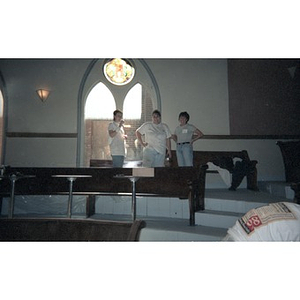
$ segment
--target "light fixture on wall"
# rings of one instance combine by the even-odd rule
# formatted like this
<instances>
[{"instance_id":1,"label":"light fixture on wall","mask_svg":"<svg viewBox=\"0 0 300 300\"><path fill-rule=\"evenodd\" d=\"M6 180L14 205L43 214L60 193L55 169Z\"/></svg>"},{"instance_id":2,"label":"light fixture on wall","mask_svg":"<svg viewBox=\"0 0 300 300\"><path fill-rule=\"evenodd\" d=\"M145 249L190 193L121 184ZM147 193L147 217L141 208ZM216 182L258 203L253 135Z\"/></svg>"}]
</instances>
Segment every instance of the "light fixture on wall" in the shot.
<instances>
[{"instance_id":1,"label":"light fixture on wall","mask_svg":"<svg viewBox=\"0 0 300 300\"><path fill-rule=\"evenodd\" d=\"M48 97L50 93L50 91L43 89L39 89L35 91L37 92L37 93L42 102L45 102Z\"/></svg>"}]
</instances>

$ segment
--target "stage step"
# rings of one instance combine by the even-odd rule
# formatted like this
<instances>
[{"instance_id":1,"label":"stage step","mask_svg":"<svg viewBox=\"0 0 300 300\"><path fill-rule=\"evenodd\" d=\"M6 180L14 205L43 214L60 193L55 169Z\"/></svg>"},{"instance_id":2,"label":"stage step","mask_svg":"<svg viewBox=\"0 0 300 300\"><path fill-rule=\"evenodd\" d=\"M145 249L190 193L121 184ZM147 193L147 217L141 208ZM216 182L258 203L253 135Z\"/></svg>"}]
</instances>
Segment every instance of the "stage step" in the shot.
<instances>
[{"instance_id":1,"label":"stage step","mask_svg":"<svg viewBox=\"0 0 300 300\"><path fill-rule=\"evenodd\" d=\"M239 213L245 214L248 211L254 208L256 208L263 205L267 205L269 203L267 202L247 201L239 200L221 199L209 198L205 198L205 210L216 211L230 212Z\"/></svg>"},{"instance_id":2,"label":"stage step","mask_svg":"<svg viewBox=\"0 0 300 300\"><path fill-rule=\"evenodd\" d=\"M270 194L275 196L284 197L288 199L293 200L294 196L294 191L291 189L290 184L282 181L259 181L258 184L259 189L263 192L266 192Z\"/></svg>"},{"instance_id":3,"label":"stage step","mask_svg":"<svg viewBox=\"0 0 300 300\"><path fill-rule=\"evenodd\" d=\"M222 211L206 210L204 211L196 212L195 217L195 221L196 225L206 226L213 227L228 229L228 228L233 226L237 220L238 219L244 215L244 213L228 212Z\"/></svg>"},{"instance_id":4,"label":"stage step","mask_svg":"<svg viewBox=\"0 0 300 300\"><path fill-rule=\"evenodd\" d=\"M190 227L188 231L183 230L179 227L174 228L173 230L160 228L152 228L150 224L147 224L146 220L146 228L141 229L140 237L140 241L163 241L167 242L176 241L180 242L187 241L211 241L209 242L217 241L221 241L225 236L227 232L227 229L221 228L216 228L204 226L198 226Z\"/></svg>"},{"instance_id":5,"label":"stage step","mask_svg":"<svg viewBox=\"0 0 300 300\"><path fill-rule=\"evenodd\" d=\"M237 220L250 210L259 207L267 205L270 203L285 201L293 201L280 195L274 195L264 191L253 191L245 189L238 189L237 191L233 191L212 189L207 189L205 193L205 211L200 211L195 213L195 225L214 227L227 229L233 226Z\"/></svg>"}]
</instances>

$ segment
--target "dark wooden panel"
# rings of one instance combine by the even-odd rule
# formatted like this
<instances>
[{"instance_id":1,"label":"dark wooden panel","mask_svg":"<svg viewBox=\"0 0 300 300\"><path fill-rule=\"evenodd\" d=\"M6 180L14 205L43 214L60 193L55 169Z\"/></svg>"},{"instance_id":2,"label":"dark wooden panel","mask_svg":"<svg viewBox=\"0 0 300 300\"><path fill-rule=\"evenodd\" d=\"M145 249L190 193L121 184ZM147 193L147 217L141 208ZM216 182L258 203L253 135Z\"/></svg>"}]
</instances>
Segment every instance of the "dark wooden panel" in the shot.
<instances>
[{"instance_id":1,"label":"dark wooden panel","mask_svg":"<svg viewBox=\"0 0 300 300\"><path fill-rule=\"evenodd\" d=\"M0 219L0 240L3 241L139 241L140 230L147 225L144 221L138 220L131 222L104 221L96 220L56 219Z\"/></svg>"},{"instance_id":2,"label":"dark wooden panel","mask_svg":"<svg viewBox=\"0 0 300 300\"><path fill-rule=\"evenodd\" d=\"M283 159L285 170L286 183L287 182L292 183L296 183L300 182L300 141L289 141L285 142L279 141L277 143L281 151Z\"/></svg>"},{"instance_id":3,"label":"dark wooden panel","mask_svg":"<svg viewBox=\"0 0 300 300\"><path fill-rule=\"evenodd\" d=\"M300 95L300 59L228 59L228 81L229 103L230 134L235 135L269 136L284 135L294 135L296 136L300 134L300 121L299 117L300 111L299 99ZM289 68L296 67L294 74L291 74Z\"/></svg>"}]
</instances>

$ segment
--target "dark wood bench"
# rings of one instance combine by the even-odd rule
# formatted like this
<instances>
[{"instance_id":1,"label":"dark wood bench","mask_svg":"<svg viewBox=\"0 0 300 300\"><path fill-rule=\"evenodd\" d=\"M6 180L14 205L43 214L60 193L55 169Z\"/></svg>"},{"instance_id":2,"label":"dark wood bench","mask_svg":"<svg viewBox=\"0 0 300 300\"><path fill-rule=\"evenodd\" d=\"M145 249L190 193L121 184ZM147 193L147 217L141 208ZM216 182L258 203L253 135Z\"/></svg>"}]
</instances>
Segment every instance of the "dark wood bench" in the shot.
<instances>
[{"instance_id":1,"label":"dark wood bench","mask_svg":"<svg viewBox=\"0 0 300 300\"><path fill-rule=\"evenodd\" d=\"M285 176L286 182L290 184L295 193L294 200L295 203L300 204L300 141L285 141L287 142L278 141L277 144L280 148L283 159L284 166L285 172Z\"/></svg>"},{"instance_id":2,"label":"dark wood bench","mask_svg":"<svg viewBox=\"0 0 300 300\"><path fill-rule=\"evenodd\" d=\"M230 190L236 190L241 183L245 175L247 179L247 189L251 190L258 191L257 178L257 171L256 164L259 163L255 160L250 160L248 153L245 149L241 151L193 151L193 163L194 167L198 167L206 164L210 162L221 168L228 170L232 175L232 181L231 185ZM172 149L172 158L170 161L170 166L174 167L178 166L177 161L176 155L176 151ZM218 171L208 169L206 173L215 173ZM241 160L234 163L235 157Z\"/></svg>"},{"instance_id":3,"label":"dark wood bench","mask_svg":"<svg viewBox=\"0 0 300 300\"><path fill-rule=\"evenodd\" d=\"M250 160L248 153L245 149L241 151L194 151L193 154L194 161L193 164L194 167L200 167L210 162L221 168L228 170L232 175L232 181L229 190L236 190L241 183L244 177L248 178L247 179L247 189L251 190L258 191L257 174L257 160ZM91 167L112 167L112 160L107 160L93 159L89 161ZM167 162L166 165L168 167L178 167L176 155L176 151L172 149L172 159ZM214 170L207 170L206 173L218 173L218 171ZM136 166L141 166L141 162L136 162ZM235 158L240 159L240 161L233 162ZM135 164L132 161L131 164Z\"/></svg>"},{"instance_id":4,"label":"dark wood bench","mask_svg":"<svg viewBox=\"0 0 300 300\"><path fill-rule=\"evenodd\" d=\"M15 188L15 195L52 195L67 194L69 190L69 182L64 178L53 178L52 175L65 175L69 174L76 175L91 175L91 178L80 178L74 182L73 191L73 195L88 195L86 203L86 213L88 217L95 213L95 203L96 195L126 195L131 194L131 182L126 178L113 178L117 175L132 175L132 168L11 168L7 170L8 174L14 174L18 173L26 175L34 175L35 178L22 179L17 182ZM183 199L188 199L189 203L190 221L190 225L195 225L195 211L204 210L205 174L207 166L202 166L201 168L187 167L180 168L176 167L165 168L163 167L154 169L154 177L144 178L140 178L136 183L136 196L142 196L165 197L177 197ZM11 184L8 177L0 182L0 196L10 196Z\"/></svg>"},{"instance_id":5,"label":"dark wood bench","mask_svg":"<svg viewBox=\"0 0 300 300\"><path fill-rule=\"evenodd\" d=\"M126 222L91 220L61 219L41 219L37 218L35 219L17 218L15 219L0 219L0 241L138 241L139 239L141 229L145 227L145 222L140 220L135 221L130 223Z\"/></svg>"}]
</instances>

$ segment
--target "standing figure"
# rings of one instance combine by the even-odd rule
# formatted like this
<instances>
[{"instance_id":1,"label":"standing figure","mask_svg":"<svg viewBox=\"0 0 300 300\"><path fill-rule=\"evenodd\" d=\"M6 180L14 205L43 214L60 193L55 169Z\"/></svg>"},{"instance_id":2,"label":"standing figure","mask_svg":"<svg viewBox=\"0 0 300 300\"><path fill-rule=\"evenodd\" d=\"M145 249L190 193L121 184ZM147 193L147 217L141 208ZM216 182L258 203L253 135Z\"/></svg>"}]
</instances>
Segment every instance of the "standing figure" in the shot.
<instances>
[{"instance_id":1,"label":"standing figure","mask_svg":"<svg viewBox=\"0 0 300 300\"><path fill-rule=\"evenodd\" d=\"M178 118L180 125L176 127L174 135L172 137L176 143L176 151L178 166L193 166L193 143L197 140L203 137L203 133L197 128L193 125L188 123L190 117L187 112L181 112Z\"/></svg>"},{"instance_id":2,"label":"standing figure","mask_svg":"<svg viewBox=\"0 0 300 300\"><path fill-rule=\"evenodd\" d=\"M114 167L123 167L124 160L125 154L125 149L126 137L123 124L124 124L124 120L122 119L123 115L122 111L116 109L113 113L113 122L109 124L108 128L109 138L109 145L112 158L113 166Z\"/></svg>"},{"instance_id":3,"label":"standing figure","mask_svg":"<svg viewBox=\"0 0 300 300\"><path fill-rule=\"evenodd\" d=\"M170 139L172 135L170 129L166 124L161 122L161 114L158 110L154 110L152 114L152 122L146 122L139 127L136 131L136 135L140 144L144 147L143 150L143 167L164 167L165 160L166 154L166 148L169 158L171 158L171 143ZM142 136L144 136L144 142L142 137Z\"/></svg>"}]
</instances>

